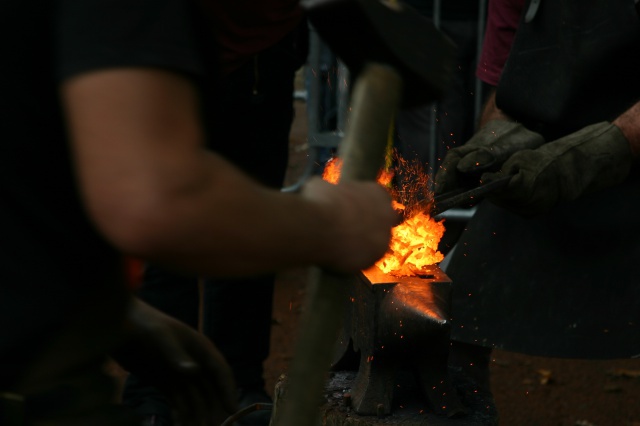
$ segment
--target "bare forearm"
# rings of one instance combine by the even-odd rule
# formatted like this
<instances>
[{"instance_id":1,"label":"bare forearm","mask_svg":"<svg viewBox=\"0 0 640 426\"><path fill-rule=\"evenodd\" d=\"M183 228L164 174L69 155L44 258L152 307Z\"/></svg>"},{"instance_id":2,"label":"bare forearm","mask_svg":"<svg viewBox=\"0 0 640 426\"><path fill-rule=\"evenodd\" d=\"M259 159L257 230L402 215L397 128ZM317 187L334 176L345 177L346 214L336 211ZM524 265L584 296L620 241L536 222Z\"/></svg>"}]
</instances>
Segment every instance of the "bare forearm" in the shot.
<instances>
[{"instance_id":1,"label":"bare forearm","mask_svg":"<svg viewBox=\"0 0 640 426\"><path fill-rule=\"evenodd\" d=\"M345 271L367 268L382 256L387 247L390 230L395 220L389 196L383 188L374 183L342 183L336 187L317 178L307 183L300 194L283 193L257 184L225 160L214 153L203 151L191 165L182 169L188 171L168 183L166 178L158 179L156 183L140 187L137 192L122 191L116 209L93 208L93 216L104 235L123 251L142 258L186 271L212 276L243 276L276 271L295 266L318 265Z\"/></svg>"},{"instance_id":2,"label":"bare forearm","mask_svg":"<svg viewBox=\"0 0 640 426\"><path fill-rule=\"evenodd\" d=\"M484 106L479 119L478 128L483 127L488 121L493 120L500 119L509 121L513 120L508 116L500 109L497 107L495 97L496 93L494 88L492 92L489 96Z\"/></svg>"},{"instance_id":3,"label":"bare forearm","mask_svg":"<svg viewBox=\"0 0 640 426\"><path fill-rule=\"evenodd\" d=\"M105 224L105 231L115 244L131 254L153 261L210 275L242 275L272 271L295 265L323 262L322 253L326 253L329 243L327 239L334 226L327 211L320 205L296 194L287 194L258 185L215 154L205 153L193 174L200 174L196 184L170 185L147 190L137 196L133 194L124 218L104 217L99 221Z\"/></svg>"},{"instance_id":4,"label":"bare forearm","mask_svg":"<svg viewBox=\"0 0 640 426\"><path fill-rule=\"evenodd\" d=\"M205 137L200 123L197 96L189 81L168 72L133 69L122 69L85 74L69 80L61 89L66 106L80 186L89 215L103 235L117 247L130 254L195 273L209 275L246 275L275 271L294 265L321 264L341 270L367 267L384 254L394 218L388 194L374 183L344 184L338 188L317 180L305 185L302 194L287 194L261 186L220 156L203 148Z\"/></svg>"},{"instance_id":5,"label":"bare forearm","mask_svg":"<svg viewBox=\"0 0 640 426\"><path fill-rule=\"evenodd\" d=\"M640 154L640 102L638 102L612 122L620 128L625 137L629 143L632 154L636 162Z\"/></svg>"}]
</instances>

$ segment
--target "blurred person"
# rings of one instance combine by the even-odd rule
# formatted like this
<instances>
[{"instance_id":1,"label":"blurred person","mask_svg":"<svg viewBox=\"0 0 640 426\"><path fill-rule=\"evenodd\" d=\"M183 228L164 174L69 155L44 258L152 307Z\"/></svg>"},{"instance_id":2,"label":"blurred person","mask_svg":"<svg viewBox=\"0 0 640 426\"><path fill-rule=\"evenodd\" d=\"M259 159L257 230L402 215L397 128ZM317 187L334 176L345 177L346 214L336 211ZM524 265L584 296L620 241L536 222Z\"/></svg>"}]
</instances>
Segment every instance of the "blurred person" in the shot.
<instances>
[{"instance_id":1,"label":"blurred person","mask_svg":"<svg viewBox=\"0 0 640 426\"><path fill-rule=\"evenodd\" d=\"M636 161L640 150L640 49L640 22L637 3L631 0L577 2L567 0L552 2L513 0L491 0L482 56L476 72L482 80L495 87L483 111L479 131L464 145L449 151L436 177L436 194L463 187L465 182L476 179L486 183L507 176L508 186L488 195L468 224L450 258L446 271L453 281L452 362L469 371L483 388L489 388L489 357L492 348L550 357L606 359L636 357L640 354L639 316L636 302L640 296L639 274L634 266L640 258L640 227L635 212L640 204L640 178Z\"/></svg>"},{"instance_id":2,"label":"blurred person","mask_svg":"<svg viewBox=\"0 0 640 426\"><path fill-rule=\"evenodd\" d=\"M387 192L374 183L346 183L336 186L312 178L299 194L286 194L263 185L205 146L220 136L205 118L217 110L215 84L219 75L218 48L201 3L172 0L57 0L32 3L0 1L1 46L7 61L1 70L0 128L3 132L1 177L2 257L0 284L0 420L3 425L135 425L140 421L122 406L114 405L115 382L102 371L107 357L112 355L125 369L156 384L170 398L184 425L217 423L236 408L234 380L226 362L210 341L189 327L133 298L132 290L126 286L123 253L182 273L214 277L254 276L296 266L315 264L337 271L357 271L373 263L385 252L395 216Z\"/></svg>"},{"instance_id":3,"label":"blurred person","mask_svg":"<svg viewBox=\"0 0 640 426\"><path fill-rule=\"evenodd\" d=\"M215 106L205 120L217 136L208 141L208 148L225 157L261 183L275 189L282 187L288 162L290 130L294 115L293 100L295 73L307 59L308 25L298 0L276 0L259 2L206 0L204 10L211 19L211 28L219 49L218 60L220 74L214 84ZM137 295L149 304L198 330L200 320L199 313L202 304L202 331L214 342L231 366L238 389L237 401L241 408L256 403L270 403L271 399L265 388L263 364L269 354L272 308L275 274L238 278L204 278L201 296L198 276L176 272L156 264L145 264L143 271L143 280ZM134 375L129 375L121 398L124 404L131 406L150 425L171 425L171 408L162 392ZM269 425L271 412L265 410L254 412L238 420L241 425Z\"/></svg>"}]
</instances>

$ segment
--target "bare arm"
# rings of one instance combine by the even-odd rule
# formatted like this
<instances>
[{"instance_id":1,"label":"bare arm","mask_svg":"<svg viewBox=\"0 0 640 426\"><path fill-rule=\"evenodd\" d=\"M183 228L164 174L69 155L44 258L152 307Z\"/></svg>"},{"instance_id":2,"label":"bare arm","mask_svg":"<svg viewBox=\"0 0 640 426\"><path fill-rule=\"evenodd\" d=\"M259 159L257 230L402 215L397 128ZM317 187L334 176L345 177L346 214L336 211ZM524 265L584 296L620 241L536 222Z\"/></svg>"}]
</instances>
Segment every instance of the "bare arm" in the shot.
<instances>
[{"instance_id":1,"label":"bare arm","mask_svg":"<svg viewBox=\"0 0 640 426\"><path fill-rule=\"evenodd\" d=\"M488 98L484 106L480 116L478 125L478 129L483 127L488 121L493 120L499 119L503 120L514 121L500 109L497 107L495 99L496 93L495 88L494 88Z\"/></svg>"},{"instance_id":2,"label":"bare arm","mask_svg":"<svg viewBox=\"0 0 640 426\"><path fill-rule=\"evenodd\" d=\"M612 123L620 128L620 129L629 143L633 157L636 161L640 155L640 102L638 102L616 119Z\"/></svg>"},{"instance_id":3,"label":"bare arm","mask_svg":"<svg viewBox=\"0 0 640 426\"><path fill-rule=\"evenodd\" d=\"M81 75L66 82L62 89L81 189L90 216L108 240L127 253L206 275L243 275L273 271L287 267L314 263L340 270L361 269L381 257L387 247L390 227L395 220L386 191L372 183L344 185L340 188L318 181L310 182L301 195L286 194L258 185L221 157L202 148L204 138L198 118L197 95L189 81L174 73L148 69L115 69Z\"/></svg>"}]
</instances>

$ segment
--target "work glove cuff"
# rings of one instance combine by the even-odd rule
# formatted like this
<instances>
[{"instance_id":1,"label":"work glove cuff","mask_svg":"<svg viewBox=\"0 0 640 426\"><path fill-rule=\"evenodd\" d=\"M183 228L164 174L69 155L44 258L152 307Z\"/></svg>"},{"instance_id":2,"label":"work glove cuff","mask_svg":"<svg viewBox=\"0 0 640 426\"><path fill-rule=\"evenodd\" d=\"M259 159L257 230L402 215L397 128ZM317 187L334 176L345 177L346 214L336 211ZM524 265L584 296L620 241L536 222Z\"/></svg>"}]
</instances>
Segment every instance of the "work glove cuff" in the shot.
<instances>
[{"instance_id":1,"label":"work glove cuff","mask_svg":"<svg viewBox=\"0 0 640 426\"><path fill-rule=\"evenodd\" d=\"M541 150L558 158L555 167L559 168L558 175L562 177L558 182L560 190L558 195L565 200L573 200L584 194L594 192L621 183L629 174L633 160L629 143L620 129L616 126L608 122L601 122L584 128L574 133L542 147Z\"/></svg>"}]
</instances>

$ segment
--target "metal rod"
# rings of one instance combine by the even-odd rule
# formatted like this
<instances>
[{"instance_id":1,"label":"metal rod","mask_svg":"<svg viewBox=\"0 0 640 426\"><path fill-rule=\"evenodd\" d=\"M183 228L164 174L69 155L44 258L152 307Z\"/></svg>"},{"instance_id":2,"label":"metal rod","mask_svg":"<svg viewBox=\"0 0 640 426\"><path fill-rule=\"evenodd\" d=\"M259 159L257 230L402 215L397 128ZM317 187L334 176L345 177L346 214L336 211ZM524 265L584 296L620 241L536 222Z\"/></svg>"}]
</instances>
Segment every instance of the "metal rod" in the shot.
<instances>
[{"instance_id":1,"label":"metal rod","mask_svg":"<svg viewBox=\"0 0 640 426\"><path fill-rule=\"evenodd\" d=\"M456 190L450 193L447 193L440 195L434 199L435 203L431 212L431 216L436 216L449 209L467 204L476 204L480 199L482 197L496 190L506 187L511 180L513 176L509 175L506 175L491 182L483 184L474 188L465 191L461 190Z\"/></svg>"},{"instance_id":2,"label":"metal rod","mask_svg":"<svg viewBox=\"0 0 640 426\"><path fill-rule=\"evenodd\" d=\"M436 171L435 166L437 160L438 118L437 119L438 104L436 101L431 104L430 119L431 123L430 130L430 136L428 156L428 173L429 177L428 182L431 187L428 189L433 190L434 179ZM433 22L436 29L440 29L441 23L441 0L434 0L433 7Z\"/></svg>"},{"instance_id":3,"label":"metal rod","mask_svg":"<svg viewBox=\"0 0 640 426\"><path fill-rule=\"evenodd\" d=\"M321 41L315 29L310 24L309 29L309 48L308 65L306 71L306 84L308 85L307 110L307 125L309 134L316 134L319 130L319 107L318 103L320 98L320 75L320 57Z\"/></svg>"},{"instance_id":4,"label":"metal rod","mask_svg":"<svg viewBox=\"0 0 640 426\"><path fill-rule=\"evenodd\" d=\"M337 92L337 126L336 130L339 135L343 136L346 126L349 104L350 74L348 69L342 61L338 59Z\"/></svg>"},{"instance_id":5,"label":"metal rod","mask_svg":"<svg viewBox=\"0 0 640 426\"><path fill-rule=\"evenodd\" d=\"M480 64L481 53L482 49L485 30L487 7L487 0L479 0L479 9L477 25L477 34L476 57L476 64ZM474 112L474 123L479 119L483 103L483 96L482 81L478 78L476 78L475 83Z\"/></svg>"}]
</instances>

